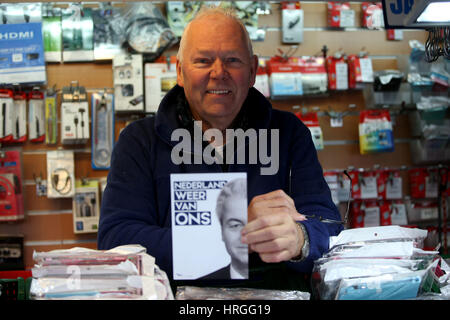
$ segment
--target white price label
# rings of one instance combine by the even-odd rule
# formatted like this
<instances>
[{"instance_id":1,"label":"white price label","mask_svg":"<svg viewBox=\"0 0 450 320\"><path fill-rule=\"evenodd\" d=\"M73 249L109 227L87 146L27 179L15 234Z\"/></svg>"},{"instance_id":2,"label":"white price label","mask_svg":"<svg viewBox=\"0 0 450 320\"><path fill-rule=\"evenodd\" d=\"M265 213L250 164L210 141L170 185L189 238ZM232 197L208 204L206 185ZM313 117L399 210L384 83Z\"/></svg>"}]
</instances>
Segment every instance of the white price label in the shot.
<instances>
[{"instance_id":1,"label":"white price label","mask_svg":"<svg viewBox=\"0 0 450 320\"><path fill-rule=\"evenodd\" d=\"M402 197L402 178L400 177L395 177L387 181L386 188L386 198L389 199L401 199Z\"/></svg>"},{"instance_id":2,"label":"white price label","mask_svg":"<svg viewBox=\"0 0 450 320\"><path fill-rule=\"evenodd\" d=\"M436 208L423 208L421 209L420 210L420 216L421 220L428 220L437 219L438 217L438 209Z\"/></svg>"},{"instance_id":3,"label":"white price label","mask_svg":"<svg viewBox=\"0 0 450 320\"><path fill-rule=\"evenodd\" d=\"M360 61L361 72L362 82L373 82L373 75L372 62L370 58L361 58Z\"/></svg>"},{"instance_id":4,"label":"white price label","mask_svg":"<svg viewBox=\"0 0 450 320\"><path fill-rule=\"evenodd\" d=\"M348 88L348 67L347 63L336 63L336 89L339 90L347 90Z\"/></svg>"},{"instance_id":5,"label":"white price label","mask_svg":"<svg viewBox=\"0 0 450 320\"><path fill-rule=\"evenodd\" d=\"M330 120L330 126L333 127L342 127L343 125L343 118L341 117L331 117Z\"/></svg>"},{"instance_id":6,"label":"white price label","mask_svg":"<svg viewBox=\"0 0 450 320\"><path fill-rule=\"evenodd\" d=\"M361 198L364 199L375 199L378 197L377 186L376 177L364 177L361 186Z\"/></svg>"},{"instance_id":7,"label":"white price label","mask_svg":"<svg viewBox=\"0 0 450 320\"><path fill-rule=\"evenodd\" d=\"M437 179L434 179L430 177L426 177L426 181L425 196L427 198L437 198L438 196L438 184Z\"/></svg>"},{"instance_id":8,"label":"white price label","mask_svg":"<svg viewBox=\"0 0 450 320\"><path fill-rule=\"evenodd\" d=\"M407 218L406 208L405 204L394 204L392 205L391 224L394 225L408 225Z\"/></svg>"},{"instance_id":9,"label":"white price label","mask_svg":"<svg viewBox=\"0 0 450 320\"><path fill-rule=\"evenodd\" d=\"M370 207L365 209L364 218L364 227L370 227L379 226L380 224L380 212L379 207Z\"/></svg>"}]
</instances>

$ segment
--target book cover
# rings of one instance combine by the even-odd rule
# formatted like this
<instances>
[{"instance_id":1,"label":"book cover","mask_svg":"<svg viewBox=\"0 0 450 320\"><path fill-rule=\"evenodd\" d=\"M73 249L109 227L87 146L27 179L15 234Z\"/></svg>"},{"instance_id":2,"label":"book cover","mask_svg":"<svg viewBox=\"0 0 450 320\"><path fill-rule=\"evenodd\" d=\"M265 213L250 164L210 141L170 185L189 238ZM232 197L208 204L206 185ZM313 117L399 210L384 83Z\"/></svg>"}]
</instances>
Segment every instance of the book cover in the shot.
<instances>
[{"instance_id":1,"label":"book cover","mask_svg":"<svg viewBox=\"0 0 450 320\"><path fill-rule=\"evenodd\" d=\"M234 279L248 279L248 245L241 243L241 230L247 223L247 173L220 173L214 174L208 173L206 174L171 174L171 206L173 253L173 276L175 280L213 279L217 280Z\"/></svg>"}]
</instances>

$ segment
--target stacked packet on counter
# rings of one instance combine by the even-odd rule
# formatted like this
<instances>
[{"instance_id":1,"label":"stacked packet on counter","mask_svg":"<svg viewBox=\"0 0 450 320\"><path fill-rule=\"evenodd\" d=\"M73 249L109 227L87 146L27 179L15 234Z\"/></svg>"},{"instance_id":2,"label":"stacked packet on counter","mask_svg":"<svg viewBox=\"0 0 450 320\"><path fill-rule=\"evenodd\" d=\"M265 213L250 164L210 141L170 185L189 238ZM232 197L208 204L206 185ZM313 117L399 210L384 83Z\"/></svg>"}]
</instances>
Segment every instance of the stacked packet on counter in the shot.
<instances>
[{"instance_id":1,"label":"stacked packet on counter","mask_svg":"<svg viewBox=\"0 0 450 320\"><path fill-rule=\"evenodd\" d=\"M314 263L312 282L313 295L317 298L324 300L392 300L415 299L450 299L449 291L450 287L449 277L450 269L444 260L438 255L438 251L423 251L423 242L427 235L426 230L396 226L383 226L351 229L344 230L338 236L330 237L330 250Z\"/></svg>"},{"instance_id":2,"label":"stacked packet on counter","mask_svg":"<svg viewBox=\"0 0 450 320\"><path fill-rule=\"evenodd\" d=\"M55 250L47 252L33 252L33 259L37 263L32 269L32 281L30 291L30 299L78 299L83 300L92 299L161 300L170 300L174 299L166 273L157 266L154 258L146 253L146 249L139 245L124 245L105 251L77 247L64 250Z\"/></svg>"}]
</instances>

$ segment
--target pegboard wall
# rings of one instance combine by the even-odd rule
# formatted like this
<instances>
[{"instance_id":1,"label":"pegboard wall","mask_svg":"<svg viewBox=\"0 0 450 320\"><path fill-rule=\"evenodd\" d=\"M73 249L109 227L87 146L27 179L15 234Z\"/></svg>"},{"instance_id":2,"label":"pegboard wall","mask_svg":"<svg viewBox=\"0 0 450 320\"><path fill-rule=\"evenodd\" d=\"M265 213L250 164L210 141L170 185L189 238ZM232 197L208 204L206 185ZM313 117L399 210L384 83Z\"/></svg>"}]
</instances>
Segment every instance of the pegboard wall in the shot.
<instances>
[{"instance_id":1,"label":"pegboard wall","mask_svg":"<svg viewBox=\"0 0 450 320\"><path fill-rule=\"evenodd\" d=\"M72 198L50 199L36 195L35 177L46 177L46 151L61 149L74 151L75 159L75 178L101 179L107 176L108 170L93 170L91 166L91 141L83 145L50 145L26 142L15 147L21 148L23 160L23 181L25 209L25 219L18 222L0 223L0 234L24 234L25 265L28 269L33 265L32 254L34 250L43 251L78 246L96 249L96 233L77 235L73 233L72 216ZM359 151L358 131L359 111L366 109L366 101L363 90L350 90L339 92L334 92L318 97L301 97L293 99L272 101L274 108L298 113L294 106L312 108L322 112L330 110L341 111L349 111L349 105L353 105L352 113L344 118L342 127L336 128L330 126L330 119L324 112L319 115L320 125L323 131L324 149L317 152L324 170L342 169L352 166L356 168L371 168L375 165L390 167L412 166L409 142L411 138L407 114L399 114L395 119L394 133L395 147L393 152L368 155L361 155ZM312 55L319 54L325 44L330 55L340 49L349 54L357 54L363 47L372 59L374 70L395 69L403 69L410 51L409 40L416 39L424 43L427 36L426 31L414 30L405 30L403 41L387 41L385 30L369 30L361 27L361 3L350 2L356 14L356 27L343 30L328 30L327 25L327 2L307 2L301 2L304 13L304 41L296 48L295 56ZM48 88L55 87L60 90L75 80L87 89L89 102L92 93L113 87L112 62L100 63L48 63L47 68ZM265 40L253 43L255 55L268 58L278 53L278 48L286 52L290 47L281 43L281 6L277 3L271 2L271 14L259 16L259 26L267 27ZM115 139L130 117L121 117L117 116L115 120ZM164 55L174 55L178 49L177 45L168 50ZM165 15L165 4L161 2L155 3ZM408 192L406 177L404 183L404 193Z\"/></svg>"}]
</instances>

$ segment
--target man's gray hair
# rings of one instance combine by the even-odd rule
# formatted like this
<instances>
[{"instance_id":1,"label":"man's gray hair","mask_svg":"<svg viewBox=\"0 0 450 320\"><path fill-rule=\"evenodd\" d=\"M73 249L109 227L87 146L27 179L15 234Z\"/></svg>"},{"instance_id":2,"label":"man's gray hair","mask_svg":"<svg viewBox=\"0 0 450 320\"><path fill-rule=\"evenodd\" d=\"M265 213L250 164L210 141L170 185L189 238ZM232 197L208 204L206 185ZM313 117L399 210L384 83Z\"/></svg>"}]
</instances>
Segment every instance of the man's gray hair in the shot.
<instances>
[{"instance_id":1,"label":"man's gray hair","mask_svg":"<svg viewBox=\"0 0 450 320\"><path fill-rule=\"evenodd\" d=\"M203 5L193 18L186 26L181 37L179 48L177 55L177 58L181 63L183 59L183 52L186 45L186 35L190 27L192 22L198 19L212 15L219 14L232 19L239 25L242 30L244 36L246 41L249 53L250 59L253 55L253 51L252 44L250 37L246 28L244 24L238 17L235 10L232 8L228 8Z\"/></svg>"},{"instance_id":2,"label":"man's gray hair","mask_svg":"<svg viewBox=\"0 0 450 320\"><path fill-rule=\"evenodd\" d=\"M239 178L230 181L223 187L216 201L216 214L219 220L222 225L222 217L225 211L225 205L230 201L240 198L247 198L247 186L246 182L247 182L245 178Z\"/></svg>"}]
</instances>

